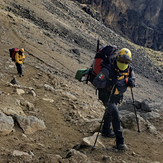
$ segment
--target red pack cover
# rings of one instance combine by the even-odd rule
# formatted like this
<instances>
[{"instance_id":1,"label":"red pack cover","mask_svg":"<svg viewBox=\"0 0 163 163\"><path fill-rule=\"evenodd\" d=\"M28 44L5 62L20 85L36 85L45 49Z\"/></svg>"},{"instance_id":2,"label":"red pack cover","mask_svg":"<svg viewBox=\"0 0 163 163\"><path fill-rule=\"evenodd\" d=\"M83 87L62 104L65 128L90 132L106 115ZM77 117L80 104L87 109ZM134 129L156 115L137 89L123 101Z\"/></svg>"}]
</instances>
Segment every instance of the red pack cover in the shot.
<instances>
[{"instance_id":1,"label":"red pack cover","mask_svg":"<svg viewBox=\"0 0 163 163\"><path fill-rule=\"evenodd\" d=\"M17 51L18 53L19 49L17 48L11 48L13 49L9 49L10 53L10 57L11 57L14 62L15 60L15 55Z\"/></svg>"}]
</instances>

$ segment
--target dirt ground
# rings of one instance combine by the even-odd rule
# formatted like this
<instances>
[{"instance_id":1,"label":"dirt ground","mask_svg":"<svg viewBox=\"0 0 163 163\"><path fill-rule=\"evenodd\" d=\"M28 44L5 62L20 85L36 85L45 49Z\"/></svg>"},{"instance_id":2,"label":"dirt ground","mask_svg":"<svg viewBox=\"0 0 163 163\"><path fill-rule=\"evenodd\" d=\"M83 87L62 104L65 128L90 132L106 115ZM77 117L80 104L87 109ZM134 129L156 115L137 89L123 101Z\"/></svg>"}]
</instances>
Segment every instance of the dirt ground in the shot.
<instances>
[{"instance_id":1,"label":"dirt ground","mask_svg":"<svg viewBox=\"0 0 163 163\"><path fill-rule=\"evenodd\" d=\"M80 144L83 138L89 136L93 135L86 124L85 119L101 119L105 110L102 105L98 100L94 89L91 84L86 84L78 82L74 77L76 72L79 68L84 68L89 66L90 62L86 60L91 60L92 51L88 49L84 49L80 56L80 61L76 54L72 54L71 49L81 48L79 46L63 39L60 34L51 34L49 30L45 30L40 26L25 18L19 17L8 11L7 6L14 6L13 3L24 7L36 13L31 16L39 16L43 20L54 24L54 29L60 23L71 29L71 20L69 23L65 22L63 17L55 17L50 19L51 14L45 9L44 2L19 0L9 1L2 0L0 7L0 31L1 35L0 46L0 54L1 58L0 63L0 105L13 105L11 99L27 100L34 105L34 109L29 109L24 106L20 106L26 115L33 115L44 121L46 126L45 130L38 131L29 135L24 135L22 129L15 123L14 131L5 136L0 135L0 162L5 163L13 162L22 163L26 162L43 163L68 163L85 162L79 158L72 159L67 157L68 152L78 144ZM158 162L162 163L163 157L162 153L163 149L163 123L162 114L160 111L161 117L150 122L157 128L158 134L154 135L146 131L139 132L124 129L124 138L129 150L125 151L118 151L113 148L115 144L115 139L105 139L100 137L106 148L97 148L93 150L89 147L80 148L79 151L86 155L91 163L95 162L106 163L104 162L121 163L154 163ZM136 73L136 88L133 89L135 100L142 101L146 99L154 101L161 102L162 98L163 87L157 83ZM17 73L13 63L10 59L8 49L12 47L24 47L26 58L23 68L24 76L20 78ZM37 97L34 97L30 94L26 93L21 96L17 95L14 88L7 85L14 77L24 86L29 87L33 87ZM13 150L33 153L32 159L27 156L13 156ZM124 100L132 99L129 89L125 94ZM54 91L45 90L44 84L52 86ZM83 23L83 32L93 37L96 34L85 31L85 27ZM55 100L52 102L41 100L44 98ZM62 8L67 7L68 1L62 1L66 5ZM87 53L91 55L84 55Z\"/></svg>"}]
</instances>

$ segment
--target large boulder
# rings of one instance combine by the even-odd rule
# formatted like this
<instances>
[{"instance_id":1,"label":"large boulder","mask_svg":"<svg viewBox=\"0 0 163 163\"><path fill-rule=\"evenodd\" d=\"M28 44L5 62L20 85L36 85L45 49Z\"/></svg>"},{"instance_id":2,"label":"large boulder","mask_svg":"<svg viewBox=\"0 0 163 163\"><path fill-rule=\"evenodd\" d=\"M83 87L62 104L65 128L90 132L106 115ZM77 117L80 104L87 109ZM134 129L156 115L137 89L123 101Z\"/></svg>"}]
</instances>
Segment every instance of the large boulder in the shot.
<instances>
[{"instance_id":1,"label":"large boulder","mask_svg":"<svg viewBox=\"0 0 163 163\"><path fill-rule=\"evenodd\" d=\"M0 111L0 131L1 135L6 135L10 133L12 130L13 132L14 122L14 121L12 117L11 116L7 116L3 113Z\"/></svg>"},{"instance_id":2,"label":"large boulder","mask_svg":"<svg viewBox=\"0 0 163 163\"><path fill-rule=\"evenodd\" d=\"M32 116L24 117L19 115L15 115L14 117L15 119L23 130L25 134L31 134L39 130L42 130L46 128L46 127L43 120L41 120L36 117Z\"/></svg>"}]
</instances>

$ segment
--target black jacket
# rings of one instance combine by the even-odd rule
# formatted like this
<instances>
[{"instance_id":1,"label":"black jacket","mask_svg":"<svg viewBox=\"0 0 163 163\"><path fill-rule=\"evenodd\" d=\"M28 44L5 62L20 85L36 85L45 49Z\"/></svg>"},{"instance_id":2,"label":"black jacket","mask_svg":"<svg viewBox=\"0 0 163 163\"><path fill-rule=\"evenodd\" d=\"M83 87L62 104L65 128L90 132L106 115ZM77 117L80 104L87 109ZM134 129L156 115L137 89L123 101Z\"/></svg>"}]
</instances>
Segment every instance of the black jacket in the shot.
<instances>
[{"instance_id":1,"label":"black jacket","mask_svg":"<svg viewBox=\"0 0 163 163\"><path fill-rule=\"evenodd\" d=\"M113 62L113 63L106 65L103 64L102 66L103 66L102 68L95 78L93 82L93 85L98 88L99 92L99 99L104 103L105 107L108 101L112 86L115 85L115 89L113 90L113 94L111 100L111 102L118 103L122 100L123 96L123 94L127 89L128 85L127 84L127 80L129 77L131 82L135 83L135 79L133 71L131 66L129 65L127 69L123 71L120 71L117 66L116 61L115 59Z\"/></svg>"}]
</instances>

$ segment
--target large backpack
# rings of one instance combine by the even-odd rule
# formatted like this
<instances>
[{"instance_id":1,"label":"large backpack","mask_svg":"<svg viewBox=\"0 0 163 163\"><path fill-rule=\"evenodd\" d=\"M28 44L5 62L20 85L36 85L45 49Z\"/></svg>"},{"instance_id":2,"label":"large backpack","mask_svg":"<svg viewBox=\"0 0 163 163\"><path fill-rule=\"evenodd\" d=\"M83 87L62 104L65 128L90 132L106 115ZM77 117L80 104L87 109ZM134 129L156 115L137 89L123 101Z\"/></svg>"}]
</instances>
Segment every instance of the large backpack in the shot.
<instances>
[{"instance_id":1,"label":"large backpack","mask_svg":"<svg viewBox=\"0 0 163 163\"><path fill-rule=\"evenodd\" d=\"M13 49L9 49L9 53L12 60L13 61L15 61L15 55L17 51L18 53L19 49L17 48L11 48Z\"/></svg>"},{"instance_id":2,"label":"large backpack","mask_svg":"<svg viewBox=\"0 0 163 163\"><path fill-rule=\"evenodd\" d=\"M102 64L107 64L112 63L113 59L118 55L118 50L117 46L113 45L110 45L104 46L100 48L99 47L99 40L98 38L97 45L97 53L96 53L92 64L90 68L84 69L80 69L76 72L75 79L76 79L81 82L86 81L86 85L88 82L88 81L92 83L93 85L93 81L97 74L98 74L102 67Z\"/></svg>"},{"instance_id":3,"label":"large backpack","mask_svg":"<svg viewBox=\"0 0 163 163\"><path fill-rule=\"evenodd\" d=\"M113 45L108 45L106 46L105 46L99 49L94 58L93 63L90 69L87 80L91 82L92 84L93 82L93 81L97 74L98 74L102 67L102 65L106 65L112 63L112 62L116 57L118 54L118 50L117 46Z\"/></svg>"}]
</instances>

